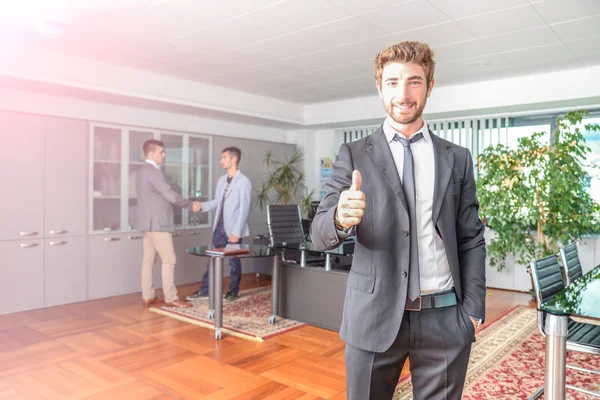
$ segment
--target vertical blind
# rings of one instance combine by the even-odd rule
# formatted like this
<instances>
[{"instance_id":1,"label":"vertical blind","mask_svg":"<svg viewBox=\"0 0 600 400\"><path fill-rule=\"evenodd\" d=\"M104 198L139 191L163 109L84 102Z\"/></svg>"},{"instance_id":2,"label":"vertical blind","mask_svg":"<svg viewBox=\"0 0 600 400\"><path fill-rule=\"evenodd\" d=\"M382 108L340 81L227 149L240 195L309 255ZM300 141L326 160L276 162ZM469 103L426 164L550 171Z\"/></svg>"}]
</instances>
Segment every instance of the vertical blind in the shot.
<instances>
[{"instance_id":1,"label":"vertical blind","mask_svg":"<svg viewBox=\"0 0 600 400\"><path fill-rule=\"evenodd\" d=\"M471 151L475 165L478 156L487 146L501 144L508 145L508 131L510 120L510 116L499 116L499 117L475 119L452 120L442 121L439 120L427 121L428 127L432 131L438 136L451 142L467 148ZM375 132L379 125L373 126L354 128L347 128L338 131L343 143L348 143L365 137Z\"/></svg>"}]
</instances>

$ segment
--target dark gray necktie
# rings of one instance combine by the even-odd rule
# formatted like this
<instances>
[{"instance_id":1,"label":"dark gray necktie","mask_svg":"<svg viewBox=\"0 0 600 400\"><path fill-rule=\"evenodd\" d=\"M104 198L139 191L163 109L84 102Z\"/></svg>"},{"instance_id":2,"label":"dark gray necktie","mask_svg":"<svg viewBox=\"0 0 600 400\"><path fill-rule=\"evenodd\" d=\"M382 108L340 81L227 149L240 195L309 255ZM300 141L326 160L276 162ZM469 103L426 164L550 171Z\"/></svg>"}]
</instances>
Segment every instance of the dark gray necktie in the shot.
<instances>
[{"instance_id":1,"label":"dark gray necktie","mask_svg":"<svg viewBox=\"0 0 600 400\"><path fill-rule=\"evenodd\" d=\"M404 146L403 179L403 185L409 211L410 229L410 256L408 290L408 298L413 302L420 294L420 281L417 232L416 225L416 194L414 170L413 156L411 151L410 144L415 142L423 138L423 133L418 133L409 140L396 134L393 140L398 141Z\"/></svg>"}]
</instances>

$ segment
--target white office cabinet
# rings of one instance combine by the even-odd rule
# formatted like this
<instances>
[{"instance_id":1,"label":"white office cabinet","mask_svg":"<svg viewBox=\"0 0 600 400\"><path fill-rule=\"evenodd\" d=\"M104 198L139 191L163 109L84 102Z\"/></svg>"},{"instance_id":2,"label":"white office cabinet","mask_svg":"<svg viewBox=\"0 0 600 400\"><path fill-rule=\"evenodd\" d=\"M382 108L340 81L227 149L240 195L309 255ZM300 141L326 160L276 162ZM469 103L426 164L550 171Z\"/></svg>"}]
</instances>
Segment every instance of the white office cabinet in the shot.
<instances>
[{"instance_id":1,"label":"white office cabinet","mask_svg":"<svg viewBox=\"0 0 600 400\"><path fill-rule=\"evenodd\" d=\"M122 235L110 234L105 235L94 235L88 237L88 299L94 299L119 295L124 293L124 267L125 259L124 248L125 242Z\"/></svg>"},{"instance_id":2,"label":"white office cabinet","mask_svg":"<svg viewBox=\"0 0 600 400\"><path fill-rule=\"evenodd\" d=\"M141 291L141 268L143 257L143 234L139 232L130 232L130 233L122 235L124 243L124 255L125 259L124 264L124 293L132 293Z\"/></svg>"},{"instance_id":3,"label":"white office cabinet","mask_svg":"<svg viewBox=\"0 0 600 400\"><path fill-rule=\"evenodd\" d=\"M87 152L89 123L83 121L54 118L47 118L45 125L45 158L44 177L45 199L45 229L44 236L55 238L66 236L81 236L86 234L87 200Z\"/></svg>"},{"instance_id":4,"label":"white office cabinet","mask_svg":"<svg viewBox=\"0 0 600 400\"><path fill-rule=\"evenodd\" d=\"M3 145L3 151L0 160L0 182L2 182L2 212L0 212L0 240L25 239L44 237L44 164L44 119L37 116L0 111L0 135Z\"/></svg>"},{"instance_id":5,"label":"white office cabinet","mask_svg":"<svg viewBox=\"0 0 600 400\"><path fill-rule=\"evenodd\" d=\"M2 254L2 268L0 268L0 314L40 308L44 306L44 245L43 240L37 239L0 241L0 254Z\"/></svg>"},{"instance_id":6,"label":"white office cabinet","mask_svg":"<svg viewBox=\"0 0 600 400\"><path fill-rule=\"evenodd\" d=\"M45 250L45 261L44 265L45 277L45 306L50 306L83 301L87 300L87 270L86 266L87 242L85 235L76 237L64 237L48 238L44 240Z\"/></svg>"},{"instance_id":7,"label":"white office cabinet","mask_svg":"<svg viewBox=\"0 0 600 400\"><path fill-rule=\"evenodd\" d=\"M210 244L212 240L212 230L208 229L199 229L186 232L185 239L185 247L186 253L184 257L183 270L184 268L184 283L199 282L206 271L206 266L208 261L208 257L201 257L188 254L187 249L192 247Z\"/></svg>"},{"instance_id":8,"label":"white office cabinet","mask_svg":"<svg viewBox=\"0 0 600 400\"><path fill-rule=\"evenodd\" d=\"M185 238L186 232L182 231L176 231L173 236L173 240L174 248L176 256L175 277L175 285L181 285L186 283L185 268L186 251L185 244Z\"/></svg>"}]
</instances>

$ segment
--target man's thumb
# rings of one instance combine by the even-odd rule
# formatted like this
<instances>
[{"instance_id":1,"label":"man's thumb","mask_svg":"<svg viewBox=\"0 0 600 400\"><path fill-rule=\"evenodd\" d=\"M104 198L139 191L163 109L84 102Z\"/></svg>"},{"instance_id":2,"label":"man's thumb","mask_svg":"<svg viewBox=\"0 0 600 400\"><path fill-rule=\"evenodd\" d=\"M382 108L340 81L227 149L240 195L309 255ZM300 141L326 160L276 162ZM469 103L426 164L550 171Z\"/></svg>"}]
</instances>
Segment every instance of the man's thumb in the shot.
<instances>
[{"instance_id":1,"label":"man's thumb","mask_svg":"<svg viewBox=\"0 0 600 400\"><path fill-rule=\"evenodd\" d=\"M358 170L354 170L352 174L352 184L350 188L350 190L355 191L360 191L361 187L362 179L360 172Z\"/></svg>"}]
</instances>

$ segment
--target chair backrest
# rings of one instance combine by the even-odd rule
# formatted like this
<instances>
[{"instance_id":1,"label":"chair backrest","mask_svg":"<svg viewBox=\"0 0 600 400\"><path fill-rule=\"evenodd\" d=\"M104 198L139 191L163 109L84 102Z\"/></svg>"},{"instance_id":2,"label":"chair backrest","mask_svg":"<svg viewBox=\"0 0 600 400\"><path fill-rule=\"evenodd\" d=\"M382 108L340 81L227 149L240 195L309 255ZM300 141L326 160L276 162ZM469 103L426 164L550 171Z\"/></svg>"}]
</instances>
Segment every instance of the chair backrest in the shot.
<instances>
[{"instance_id":1,"label":"chair backrest","mask_svg":"<svg viewBox=\"0 0 600 400\"><path fill-rule=\"evenodd\" d=\"M531 263L531 269L538 306L543 303L554 298L558 292L562 290L565 286L562 277L560 266L556 255L552 255L535 261Z\"/></svg>"},{"instance_id":2,"label":"chair backrest","mask_svg":"<svg viewBox=\"0 0 600 400\"><path fill-rule=\"evenodd\" d=\"M569 244L560 250L560 255L562 263L565 269L566 283L568 285L583 275L582 270L581 264L578 256L578 252L576 242Z\"/></svg>"},{"instance_id":3,"label":"chair backrest","mask_svg":"<svg viewBox=\"0 0 600 400\"><path fill-rule=\"evenodd\" d=\"M287 246L296 246L304 243L304 233L303 229L300 209L299 205L267 205L267 215L268 227L270 235L271 245L281 245L284 241Z\"/></svg>"}]
</instances>

